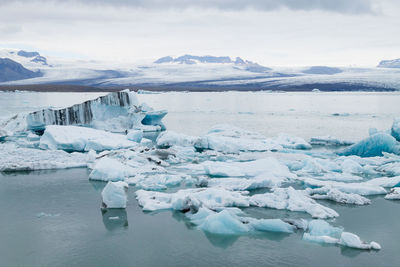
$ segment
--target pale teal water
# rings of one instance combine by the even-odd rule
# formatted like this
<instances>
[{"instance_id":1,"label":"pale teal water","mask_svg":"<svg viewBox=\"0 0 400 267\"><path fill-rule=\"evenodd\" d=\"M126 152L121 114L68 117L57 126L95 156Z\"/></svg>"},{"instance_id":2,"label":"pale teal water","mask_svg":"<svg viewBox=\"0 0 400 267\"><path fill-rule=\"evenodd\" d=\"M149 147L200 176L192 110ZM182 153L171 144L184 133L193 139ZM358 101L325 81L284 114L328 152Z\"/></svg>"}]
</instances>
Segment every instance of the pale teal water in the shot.
<instances>
[{"instance_id":1,"label":"pale teal water","mask_svg":"<svg viewBox=\"0 0 400 267\"><path fill-rule=\"evenodd\" d=\"M0 229L0 266L207 266L360 266L397 266L400 261L400 232L398 226L400 219L400 202L385 200L381 197L374 198L371 205L360 207L322 202L337 211L340 215L332 224L344 227L346 231L354 232L364 240L380 242L382 251L363 251L335 246L324 246L303 241L301 232L292 235L278 234L264 234L241 236L223 236L207 235L191 226L181 213L164 212L156 213L143 213L134 197L134 188L130 187L127 211L118 210L111 213L102 214L100 193L104 183L89 182L86 168L65 170L8 174L0 173L0 200L1 206ZM360 139L367 134L368 127L389 128L393 118L400 115L399 103L400 93L365 93L329 94L296 93L284 94L252 93L200 93L190 94L168 93L169 94L139 95L139 99L158 109L166 109L170 111L165 121L169 129L191 134L201 134L214 124L227 122L272 136L280 132L286 132L307 138L313 135L332 134L343 138ZM0 93L0 114L5 115L34 110L49 106L64 106L95 97L97 94L16 93ZM250 208L245 211L253 217L267 218L308 217L304 214L268 209ZM120 220L108 219L119 215ZM332 116L333 112L344 116Z\"/></svg>"},{"instance_id":2,"label":"pale teal water","mask_svg":"<svg viewBox=\"0 0 400 267\"><path fill-rule=\"evenodd\" d=\"M377 241L383 246L381 251L364 251L334 246L323 246L301 240L301 232L292 235L280 234L263 234L247 236L218 236L208 235L190 226L181 213L163 212L151 214L142 212L134 197L134 189L130 188L128 205L126 211L118 210L102 216L100 193L103 183L88 181L86 169L71 169L67 170L11 174L0 174L0 198L1 208L0 233L0 266L230 266L397 266L400 261L399 248L400 232L397 227L400 220L400 202L388 201L381 197L373 199L372 204L364 207L355 207L324 202L334 208L340 215L334 223L345 227L346 231L355 232L364 239ZM266 209L246 209L247 213L260 217L285 217L289 212ZM53 214L53 217L37 216L41 213ZM119 216L122 220L109 220L115 216Z\"/></svg>"}]
</instances>

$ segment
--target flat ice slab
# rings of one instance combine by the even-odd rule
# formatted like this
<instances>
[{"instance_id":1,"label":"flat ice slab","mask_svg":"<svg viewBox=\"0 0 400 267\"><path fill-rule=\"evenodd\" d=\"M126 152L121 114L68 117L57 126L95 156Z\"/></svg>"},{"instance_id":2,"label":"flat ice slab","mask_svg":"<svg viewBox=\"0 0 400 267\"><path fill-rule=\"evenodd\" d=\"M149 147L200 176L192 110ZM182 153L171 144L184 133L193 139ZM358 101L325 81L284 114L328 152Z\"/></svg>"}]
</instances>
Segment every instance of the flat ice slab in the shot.
<instances>
[{"instance_id":1,"label":"flat ice slab","mask_svg":"<svg viewBox=\"0 0 400 267\"><path fill-rule=\"evenodd\" d=\"M90 128L74 126L67 126L49 125L40 139L40 146L42 149L63 150L71 152L72 151L88 151L93 150L97 151L112 150L135 147L138 143L128 140L126 136L121 134L116 134L100 130Z\"/></svg>"}]
</instances>

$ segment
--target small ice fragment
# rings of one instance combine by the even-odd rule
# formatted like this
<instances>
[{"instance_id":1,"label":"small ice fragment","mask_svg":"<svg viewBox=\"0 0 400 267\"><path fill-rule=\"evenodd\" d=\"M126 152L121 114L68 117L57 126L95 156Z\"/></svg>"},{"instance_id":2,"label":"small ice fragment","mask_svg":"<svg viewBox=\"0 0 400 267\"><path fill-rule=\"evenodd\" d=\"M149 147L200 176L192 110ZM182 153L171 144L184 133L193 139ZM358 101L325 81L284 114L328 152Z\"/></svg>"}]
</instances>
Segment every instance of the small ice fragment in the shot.
<instances>
[{"instance_id":1,"label":"small ice fragment","mask_svg":"<svg viewBox=\"0 0 400 267\"><path fill-rule=\"evenodd\" d=\"M129 130L127 134L127 139L131 141L133 141L139 143L140 143L143 137L143 130L139 129L140 130L132 129L134 130Z\"/></svg>"},{"instance_id":2,"label":"small ice fragment","mask_svg":"<svg viewBox=\"0 0 400 267\"><path fill-rule=\"evenodd\" d=\"M124 182L118 181L120 182L113 182L109 181L103 190L101 194L102 195L103 207L106 208L126 208L128 184Z\"/></svg>"}]
</instances>

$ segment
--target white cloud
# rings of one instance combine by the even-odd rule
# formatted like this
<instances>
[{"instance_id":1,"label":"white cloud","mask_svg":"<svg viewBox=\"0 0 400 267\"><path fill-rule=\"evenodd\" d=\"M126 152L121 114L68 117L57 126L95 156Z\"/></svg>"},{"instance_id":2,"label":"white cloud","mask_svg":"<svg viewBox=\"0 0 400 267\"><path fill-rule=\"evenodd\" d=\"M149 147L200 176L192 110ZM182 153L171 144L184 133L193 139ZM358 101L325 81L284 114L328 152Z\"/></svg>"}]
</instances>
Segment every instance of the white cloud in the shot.
<instances>
[{"instance_id":1,"label":"white cloud","mask_svg":"<svg viewBox=\"0 0 400 267\"><path fill-rule=\"evenodd\" d=\"M63 4L58 1L44 1L40 2L24 1L0 1L2 12L0 19L0 38L2 46L17 44L35 48L51 54L77 54L87 58L133 62L143 59L154 59L166 55L179 55L187 53L203 55L207 54L218 55L239 56L268 65L347 65L351 64L366 65L375 65L381 58L400 58L400 37L397 31L400 27L399 6L395 1L372 2L368 1L337 1L343 5L339 7L328 4L336 1L280 1L280 6L272 7L279 1L265 1L271 3L270 8L260 6L262 1L251 1L252 6L245 1L234 1L236 5L229 5L230 1L197 1L195 5L185 1L173 1L167 8L163 8L165 1L130 1L129 6L118 1L112 5L100 0L96 1L92 0L90 4L85 4L81 1L69 1ZM361 2L369 3L361 7L361 12L349 12ZM179 9L177 3L184 3ZM353 2L346 6L343 2Z\"/></svg>"}]
</instances>

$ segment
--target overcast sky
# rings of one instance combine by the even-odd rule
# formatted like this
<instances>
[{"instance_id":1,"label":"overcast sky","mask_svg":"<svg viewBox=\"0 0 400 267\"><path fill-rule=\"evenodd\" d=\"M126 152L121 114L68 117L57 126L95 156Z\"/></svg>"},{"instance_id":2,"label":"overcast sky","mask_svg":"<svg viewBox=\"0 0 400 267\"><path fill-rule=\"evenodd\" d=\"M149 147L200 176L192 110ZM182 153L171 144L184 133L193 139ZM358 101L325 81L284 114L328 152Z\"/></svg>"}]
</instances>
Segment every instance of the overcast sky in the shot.
<instances>
[{"instance_id":1,"label":"overcast sky","mask_svg":"<svg viewBox=\"0 0 400 267\"><path fill-rule=\"evenodd\" d=\"M374 66L382 59L400 58L400 1L396 0L224 0L174 0L170 1L156 0L44 0L40 1L30 0L20 1L0 0L0 46L5 47L37 50L45 55L89 59L128 62L143 62L143 60L153 60L166 55L177 56L185 54L204 55L239 56L269 66L329 65L346 66Z\"/></svg>"}]
</instances>

